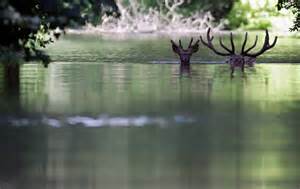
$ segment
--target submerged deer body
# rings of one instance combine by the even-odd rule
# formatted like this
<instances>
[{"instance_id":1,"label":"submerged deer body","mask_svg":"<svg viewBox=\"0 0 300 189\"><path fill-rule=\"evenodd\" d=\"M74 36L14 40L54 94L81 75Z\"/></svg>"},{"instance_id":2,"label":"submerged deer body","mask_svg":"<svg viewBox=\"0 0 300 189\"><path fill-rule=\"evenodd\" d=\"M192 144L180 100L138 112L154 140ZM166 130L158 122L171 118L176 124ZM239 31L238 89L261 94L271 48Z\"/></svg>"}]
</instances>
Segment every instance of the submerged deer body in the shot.
<instances>
[{"instance_id":1,"label":"submerged deer body","mask_svg":"<svg viewBox=\"0 0 300 189\"><path fill-rule=\"evenodd\" d=\"M180 64L183 66L188 66L190 63L190 59L193 53L197 52L199 48L199 40L197 40L193 45L193 38L191 38L191 40L187 49L185 49L182 47L181 40L179 40L179 46L172 40L171 39L172 46L172 50L173 48L174 53L178 54L180 58Z\"/></svg>"},{"instance_id":2,"label":"submerged deer body","mask_svg":"<svg viewBox=\"0 0 300 189\"><path fill-rule=\"evenodd\" d=\"M230 64L231 74L232 77L236 67L242 68L241 69L243 73L244 71L245 66L253 67L257 57L275 46L278 37L276 36L272 44L270 44L269 39L269 34L267 29L266 32L264 43L262 49L255 53L248 53L257 46L258 36L257 35L255 41L252 46L245 50L246 45L247 43L248 33L246 32L244 41L242 47L241 52L237 54L235 51L235 47L233 39L233 35L231 32L230 35L231 49L224 45L220 36L219 40L220 46L227 52L221 52L217 50L214 46L212 42L214 38L214 37L209 35L211 30L210 27L207 32L207 41L206 43L200 35L201 42L215 53L221 56L225 56L228 57L226 63Z\"/></svg>"}]
</instances>

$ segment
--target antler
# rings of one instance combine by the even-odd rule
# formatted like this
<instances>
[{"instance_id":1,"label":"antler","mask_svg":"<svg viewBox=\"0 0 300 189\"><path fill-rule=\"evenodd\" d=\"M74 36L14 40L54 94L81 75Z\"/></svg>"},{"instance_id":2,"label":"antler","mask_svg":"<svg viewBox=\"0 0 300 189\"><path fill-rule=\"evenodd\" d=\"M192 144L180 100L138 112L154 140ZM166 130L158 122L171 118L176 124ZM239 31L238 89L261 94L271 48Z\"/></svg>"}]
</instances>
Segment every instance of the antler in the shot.
<instances>
[{"instance_id":1,"label":"antler","mask_svg":"<svg viewBox=\"0 0 300 189\"><path fill-rule=\"evenodd\" d=\"M172 40L171 39L172 47L173 51L177 53L181 53L179 51L180 47ZM181 43L180 41L180 45L181 47Z\"/></svg>"},{"instance_id":2,"label":"antler","mask_svg":"<svg viewBox=\"0 0 300 189\"><path fill-rule=\"evenodd\" d=\"M230 37L231 45L232 49L231 50L227 47L226 47L222 41L222 39L220 36L219 41L220 45L229 53L224 53L217 50L216 49L213 45L212 40L213 42L214 36L210 36L210 33L211 29L210 27L207 31L207 42L204 41L202 37L203 36L200 36L201 42L215 53L222 56L229 56L235 54L235 48L233 40L233 35L231 32Z\"/></svg>"},{"instance_id":3,"label":"antler","mask_svg":"<svg viewBox=\"0 0 300 189\"><path fill-rule=\"evenodd\" d=\"M188 48L190 48L192 46L193 38L191 38Z\"/></svg>"},{"instance_id":4,"label":"antler","mask_svg":"<svg viewBox=\"0 0 300 189\"><path fill-rule=\"evenodd\" d=\"M192 49L193 51L197 49L198 51L199 43L201 41L197 40L193 45L193 38L191 38L190 42L187 49L184 49L182 45L181 40L179 40L179 47L172 39L171 41L173 50L176 51L180 50L179 49L183 50L187 50Z\"/></svg>"},{"instance_id":5,"label":"antler","mask_svg":"<svg viewBox=\"0 0 300 189\"><path fill-rule=\"evenodd\" d=\"M230 33L230 40L232 49L231 50L223 44L221 36L219 39L219 42L222 47L227 51L231 54L229 55L235 54L235 48L233 40L233 35L234 34Z\"/></svg>"},{"instance_id":6,"label":"antler","mask_svg":"<svg viewBox=\"0 0 300 189\"><path fill-rule=\"evenodd\" d=\"M246 47L248 33L245 34L245 38L242 48L241 55L246 56L252 57L256 57L262 54L268 50L274 47L276 44L278 38L276 35L275 38L272 44L270 44L269 39L269 35L268 30L266 30L266 34L264 43L262 48L258 52L250 54L250 53L247 52L251 51L256 45L258 40L258 36L256 36L256 39L254 45L253 45L248 49L245 51L245 45Z\"/></svg>"},{"instance_id":7,"label":"antler","mask_svg":"<svg viewBox=\"0 0 300 189\"><path fill-rule=\"evenodd\" d=\"M193 53L198 51L199 47L199 42L201 41L197 40L193 45L193 38L191 38L188 48L188 49L192 49L192 51Z\"/></svg>"},{"instance_id":8,"label":"antler","mask_svg":"<svg viewBox=\"0 0 300 189\"><path fill-rule=\"evenodd\" d=\"M258 36L256 35L255 41L253 45L249 48L246 50L245 51L245 47L247 42L248 34L248 32L245 33L245 38L242 46L241 55L242 55L246 54L254 48L255 48L256 45L258 40Z\"/></svg>"},{"instance_id":9,"label":"antler","mask_svg":"<svg viewBox=\"0 0 300 189\"><path fill-rule=\"evenodd\" d=\"M182 45L180 38L179 40L179 47L182 49L183 48Z\"/></svg>"}]
</instances>

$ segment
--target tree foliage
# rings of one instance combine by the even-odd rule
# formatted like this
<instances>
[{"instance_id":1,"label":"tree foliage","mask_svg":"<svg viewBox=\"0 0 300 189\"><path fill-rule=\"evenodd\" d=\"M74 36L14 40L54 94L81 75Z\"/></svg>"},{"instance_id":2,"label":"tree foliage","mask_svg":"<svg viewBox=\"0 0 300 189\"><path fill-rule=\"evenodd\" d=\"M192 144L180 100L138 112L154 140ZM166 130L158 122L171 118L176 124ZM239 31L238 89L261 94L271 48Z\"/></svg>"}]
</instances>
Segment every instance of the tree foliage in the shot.
<instances>
[{"instance_id":1,"label":"tree foliage","mask_svg":"<svg viewBox=\"0 0 300 189\"><path fill-rule=\"evenodd\" d=\"M294 24L292 28L289 29L292 31L298 31L300 27L300 1L298 0L278 0L278 2L277 6L278 10L281 10L283 8L291 10L295 17L294 22Z\"/></svg>"},{"instance_id":2,"label":"tree foliage","mask_svg":"<svg viewBox=\"0 0 300 189\"><path fill-rule=\"evenodd\" d=\"M44 60L48 61L48 59L39 49L44 47L53 41L55 37L59 37L58 29L63 30L66 26L75 27L86 23L87 22L98 24L101 16L101 10L104 0L28 0L24 1L16 0L1 0L0 5L0 46L7 48L11 48L15 50L21 50L25 53L25 58L29 59L33 56L41 56Z\"/></svg>"},{"instance_id":3,"label":"tree foliage","mask_svg":"<svg viewBox=\"0 0 300 189\"><path fill-rule=\"evenodd\" d=\"M228 14L232 8L236 0L200 0L202 1L196 0L184 0L184 1L181 7L180 5L180 10L183 14L188 16L194 12L199 11L207 11L211 12L211 13L215 19L219 20ZM159 1L160 0L135 0L138 2L142 4L146 7L160 7L164 2L163 0ZM126 1L130 1L128 0L123 0Z\"/></svg>"},{"instance_id":4,"label":"tree foliage","mask_svg":"<svg viewBox=\"0 0 300 189\"><path fill-rule=\"evenodd\" d=\"M231 29L239 28L248 29L246 30L253 29L261 29L263 30L272 27L271 17L275 17L280 15L276 8L276 2L273 0L264 1L258 0L237 0L234 4L234 6L231 11L226 17L227 21L227 27Z\"/></svg>"}]
</instances>

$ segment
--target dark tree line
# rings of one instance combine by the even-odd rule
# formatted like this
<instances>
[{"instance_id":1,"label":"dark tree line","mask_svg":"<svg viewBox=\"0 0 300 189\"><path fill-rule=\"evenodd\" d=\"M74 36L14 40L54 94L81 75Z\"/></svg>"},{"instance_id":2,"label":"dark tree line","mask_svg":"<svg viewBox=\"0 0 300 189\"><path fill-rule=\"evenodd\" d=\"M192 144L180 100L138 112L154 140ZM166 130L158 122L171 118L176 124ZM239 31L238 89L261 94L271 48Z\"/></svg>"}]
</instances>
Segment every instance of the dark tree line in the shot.
<instances>
[{"instance_id":1,"label":"dark tree line","mask_svg":"<svg viewBox=\"0 0 300 189\"><path fill-rule=\"evenodd\" d=\"M109 0L36 0L28 0L24 1L16 0L1 0L0 5L0 44L2 51L4 46L5 47L15 50L19 50L24 52L25 58L29 59L35 56L38 56L47 61L47 56L43 55L39 48L44 47L53 41L53 37L59 37L60 33L55 32L55 29L59 28L62 30L66 27L77 27L87 22L96 24L100 22L101 14L106 13L102 9L103 5L107 5L111 7L110 11L117 11L117 8L113 1Z\"/></svg>"}]
</instances>

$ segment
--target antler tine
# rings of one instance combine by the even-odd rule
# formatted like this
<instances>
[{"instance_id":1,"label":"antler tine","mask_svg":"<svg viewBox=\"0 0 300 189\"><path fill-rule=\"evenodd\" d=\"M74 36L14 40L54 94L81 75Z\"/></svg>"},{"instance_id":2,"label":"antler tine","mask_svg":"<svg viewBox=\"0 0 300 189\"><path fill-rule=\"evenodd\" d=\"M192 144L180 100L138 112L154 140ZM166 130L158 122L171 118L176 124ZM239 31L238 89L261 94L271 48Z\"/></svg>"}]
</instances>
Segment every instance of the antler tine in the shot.
<instances>
[{"instance_id":1,"label":"antler tine","mask_svg":"<svg viewBox=\"0 0 300 189\"><path fill-rule=\"evenodd\" d=\"M200 38L201 42L215 53L222 56L228 56L232 54L230 53L225 53L217 51L214 47L212 42L214 38L212 35L210 38L210 33L211 29L210 27L207 31L207 41L206 43L203 39L201 35Z\"/></svg>"},{"instance_id":2,"label":"antler tine","mask_svg":"<svg viewBox=\"0 0 300 189\"><path fill-rule=\"evenodd\" d=\"M172 40L170 40L172 44L177 45L175 46L179 46Z\"/></svg>"},{"instance_id":3,"label":"antler tine","mask_svg":"<svg viewBox=\"0 0 300 189\"><path fill-rule=\"evenodd\" d=\"M210 44L211 42L212 41L214 37L212 36L211 38L210 35L211 28L210 27L207 31L206 36L207 34L207 44L203 39L201 35L200 38L201 41L204 45L209 46L209 42Z\"/></svg>"},{"instance_id":4,"label":"antler tine","mask_svg":"<svg viewBox=\"0 0 300 189\"><path fill-rule=\"evenodd\" d=\"M177 47L178 48L179 48L178 44L172 40L171 41L172 45Z\"/></svg>"},{"instance_id":5,"label":"antler tine","mask_svg":"<svg viewBox=\"0 0 300 189\"><path fill-rule=\"evenodd\" d=\"M234 34L230 33L230 37L231 45L232 49L231 50L225 45L224 44L221 37L219 38L219 42L222 47L232 55L233 54L235 54L235 48L233 40L233 35Z\"/></svg>"},{"instance_id":6,"label":"antler tine","mask_svg":"<svg viewBox=\"0 0 300 189\"><path fill-rule=\"evenodd\" d=\"M246 54L254 48L256 47L258 40L258 36L256 35L255 41L253 45L245 51L244 50L243 54Z\"/></svg>"},{"instance_id":7,"label":"antler tine","mask_svg":"<svg viewBox=\"0 0 300 189\"><path fill-rule=\"evenodd\" d=\"M172 47L173 51L178 54L180 51L180 49L176 43L172 40L171 39Z\"/></svg>"},{"instance_id":8,"label":"antler tine","mask_svg":"<svg viewBox=\"0 0 300 189\"><path fill-rule=\"evenodd\" d=\"M247 31L245 34L245 36L244 41L242 46L241 53L242 55L244 53L245 47L247 43L248 33Z\"/></svg>"},{"instance_id":9,"label":"antler tine","mask_svg":"<svg viewBox=\"0 0 300 189\"><path fill-rule=\"evenodd\" d=\"M278 38L276 35L275 38L272 44L270 45L269 39L269 35L268 30L266 30L266 34L263 46L257 53L250 54L246 53L249 52L251 49L246 52L245 53L246 56L255 57L256 57L262 54L268 50L274 47L276 44Z\"/></svg>"},{"instance_id":10,"label":"antler tine","mask_svg":"<svg viewBox=\"0 0 300 189\"><path fill-rule=\"evenodd\" d=\"M269 34L267 29L266 32L264 43L263 46L261 50L265 49L268 45L269 43Z\"/></svg>"},{"instance_id":11,"label":"antler tine","mask_svg":"<svg viewBox=\"0 0 300 189\"><path fill-rule=\"evenodd\" d=\"M200 34L200 39L203 44L208 47L209 46L208 42L209 44L209 37L210 27L207 32L207 37L208 43L206 43L203 39L201 35Z\"/></svg>"},{"instance_id":12,"label":"antler tine","mask_svg":"<svg viewBox=\"0 0 300 189\"><path fill-rule=\"evenodd\" d=\"M271 46L270 44L270 48L272 48L276 45L278 37L279 36L275 36L274 40L272 44Z\"/></svg>"},{"instance_id":13,"label":"antler tine","mask_svg":"<svg viewBox=\"0 0 300 189\"><path fill-rule=\"evenodd\" d=\"M183 48L182 45L180 38L179 40L179 47L182 49Z\"/></svg>"},{"instance_id":14,"label":"antler tine","mask_svg":"<svg viewBox=\"0 0 300 189\"><path fill-rule=\"evenodd\" d=\"M192 45L193 41L193 37L192 37L189 44L188 48L190 48Z\"/></svg>"},{"instance_id":15,"label":"antler tine","mask_svg":"<svg viewBox=\"0 0 300 189\"><path fill-rule=\"evenodd\" d=\"M193 53L197 52L199 48L199 42L201 41L197 40L194 44L192 44L192 40L191 39L190 45L188 49L191 49Z\"/></svg>"},{"instance_id":16,"label":"antler tine","mask_svg":"<svg viewBox=\"0 0 300 189\"><path fill-rule=\"evenodd\" d=\"M223 42L221 37L220 36L219 41L220 45L227 51L231 54L235 54L231 51L233 50L231 50L227 47L225 46Z\"/></svg>"},{"instance_id":17,"label":"antler tine","mask_svg":"<svg viewBox=\"0 0 300 189\"><path fill-rule=\"evenodd\" d=\"M267 29L266 31L266 36L267 40L265 40L266 46L268 49L267 50L270 48L274 47L276 44L278 37L279 36L275 36L274 40L271 46L270 44L269 41L270 43L269 38L269 33Z\"/></svg>"},{"instance_id":18,"label":"antler tine","mask_svg":"<svg viewBox=\"0 0 300 189\"><path fill-rule=\"evenodd\" d=\"M214 36L210 36L211 28L209 28L207 32L207 38L210 42L211 41L214 39Z\"/></svg>"},{"instance_id":19,"label":"antler tine","mask_svg":"<svg viewBox=\"0 0 300 189\"><path fill-rule=\"evenodd\" d=\"M189 48L193 47L197 45L199 46L199 44L200 40L198 39L193 45L191 42L191 46L190 44Z\"/></svg>"},{"instance_id":20,"label":"antler tine","mask_svg":"<svg viewBox=\"0 0 300 189\"><path fill-rule=\"evenodd\" d=\"M232 54L236 53L235 52L235 47L233 39L233 33L231 32L230 34L230 38L232 50Z\"/></svg>"}]
</instances>

